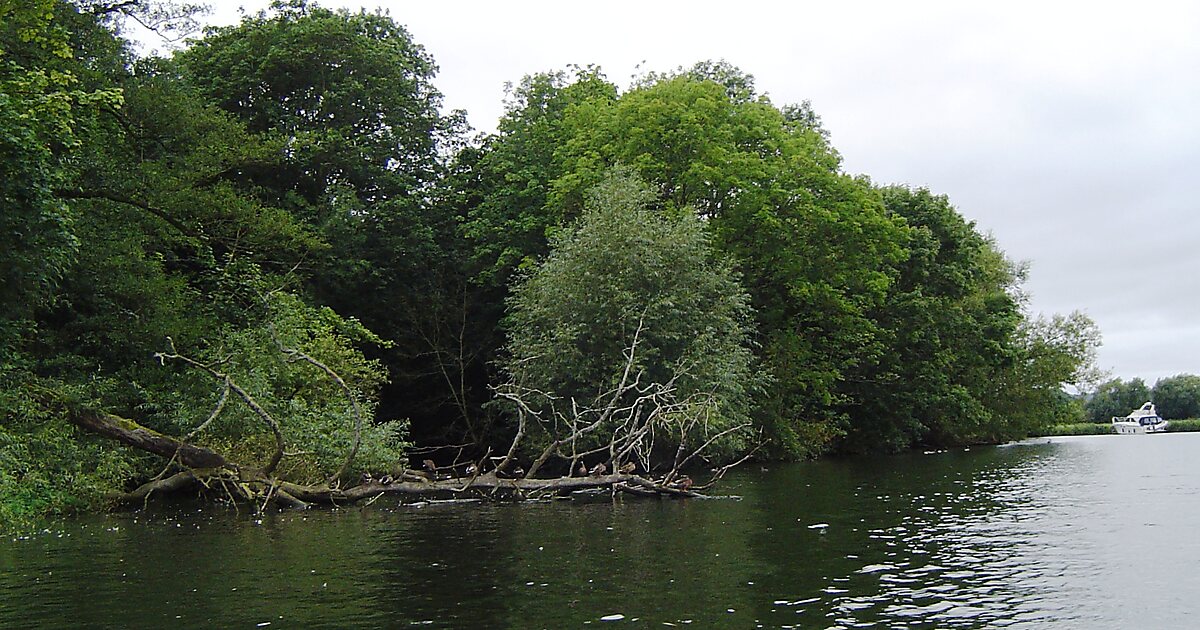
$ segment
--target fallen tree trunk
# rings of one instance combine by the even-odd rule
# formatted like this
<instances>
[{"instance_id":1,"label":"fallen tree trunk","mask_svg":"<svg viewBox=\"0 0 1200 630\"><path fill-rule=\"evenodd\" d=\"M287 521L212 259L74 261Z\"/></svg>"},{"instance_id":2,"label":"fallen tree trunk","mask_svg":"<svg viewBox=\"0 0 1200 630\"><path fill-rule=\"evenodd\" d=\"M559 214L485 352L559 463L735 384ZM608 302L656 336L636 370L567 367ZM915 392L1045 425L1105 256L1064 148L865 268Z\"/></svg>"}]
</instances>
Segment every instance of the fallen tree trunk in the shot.
<instances>
[{"instance_id":1,"label":"fallen tree trunk","mask_svg":"<svg viewBox=\"0 0 1200 630\"><path fill-rule=\"evenodd\" d=\"M182 471L171 476L146 483L131 492L122 494L112 497L117 503L130 503L144 500L155 492L169 493L187 488L198 482L198 478L190 471Z\"/></svg>"},{"instance_id":2,"label":"fallen tree trunk","mask_svg":"<svg viewBox=\"0 0 1200 630\"><path fill-rule=\"evenodd\" d=\"M347 489L328 484L304 485L277 479L258 470L241 466L213 450L185 442L150 429L128 419L89 409L71 409L66 416L74 424L89 431L117 440L124 444L160 455L186 469L166 477L153 479L130 492L113 497L119 503L133 503L146 500L151 494L172 492L198 487L238 500L261 502L261 506L274 504L289 508L304 508L312 504L347 504L377 497L384 494L424 498L458 497L467 496L492 499L523 499L565 494L578 491L607 489L639 495L698 497L703 495L632 474L616 474L553 478L501 478L493 472L472 477L431 480L406 480L390 483L373 480Z\"/></svg>"},{"instance_id":3,"label":"fallen tree trunk","mask_svg":"<svg viewBox=\"0 0 1200 630\"><path fill-rule=\"evenodd\" d=\"M650 494L685 497L701 497L699 493L670 487L636 475L625 474L579 477L506 479L491 473L472 478L460 478L421 482L404 481L387 484L375 481L344 489L321 486L304 486L281 481L280 487L296 498L311 503L332 503L353 502L385 494L427 497L472 495L496 498L527 498L598 489L610 489L642 495Z\"/></svg>"},{"instance_id":4,"label":"fallen tree trunk","mask_svg":"<svg viewBox=\"0 0 1200 630\"><path fill-rule=\"evenodd\" d=\"M130 492L114 497L118 503L135 503L144 500L153 493L165 493L195 487L209 488L219 494L224 493L232 498L247 501L262 501L263 505L274 503L287 508L305 508L312 504L333 505L350 504L384 495L393 495L423 499L456 498L469 497L496 500L524 500L591 490L608 490L642 496L703 497L700 493L671 487L636 475L617 474L591 477L573 477L538 479L502 479L490 474L470 479L453 479L423 482L406 481L394 483L370 482L347 488L325 485L305 485L264 477L253 479L240 479L229 470L211 469L207 471L183 471L166 478L151 481Z\"/></svg>"},{"instance_id":5,"label":"fallen tree trunk","mask_svg":"<svg viewBox=\"0 0 1200 630\"><path fill-rule=\"evenodd\" d=\"M237 468L222 455L212 450L181 441L143 426L131 420L91 409L68 409L67 419L74 424L89 431L115 439L127 445L178 461L183 466L194 469Z\"/></svg>"}]
</instances>

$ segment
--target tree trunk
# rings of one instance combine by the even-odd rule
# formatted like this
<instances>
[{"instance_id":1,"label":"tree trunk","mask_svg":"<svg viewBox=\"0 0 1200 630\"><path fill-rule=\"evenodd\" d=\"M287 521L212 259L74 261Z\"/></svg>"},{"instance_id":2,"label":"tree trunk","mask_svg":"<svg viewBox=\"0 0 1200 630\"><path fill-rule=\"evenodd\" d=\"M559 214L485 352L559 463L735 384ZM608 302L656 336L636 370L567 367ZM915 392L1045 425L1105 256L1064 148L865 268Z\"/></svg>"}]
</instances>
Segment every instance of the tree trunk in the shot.
<instances>
[{"instance_id":1,"label":"tree trunk","mask_svg":"<svg viewBox=\"0 0 1200 630\"><path fill-rule=\"evenodd\" d=\"M140 425L133 421L113 415L88 409L70 409L67 415L69 421L89 431L115 439L127 445L157 454L168 459L173 458L185 467L196 469L227 468L235 466L218 453L206 448L189 444Z\"/></svg>"}]
</instances>

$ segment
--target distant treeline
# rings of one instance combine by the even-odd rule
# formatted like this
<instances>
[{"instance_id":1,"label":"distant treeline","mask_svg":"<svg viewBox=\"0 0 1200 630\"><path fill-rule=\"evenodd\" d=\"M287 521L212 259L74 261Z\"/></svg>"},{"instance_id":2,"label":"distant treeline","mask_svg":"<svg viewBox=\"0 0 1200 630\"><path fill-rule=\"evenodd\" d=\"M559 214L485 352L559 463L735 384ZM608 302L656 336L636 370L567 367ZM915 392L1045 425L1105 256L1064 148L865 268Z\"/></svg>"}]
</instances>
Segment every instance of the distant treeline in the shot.
<instances>
[{"instance_id":1,"label":"distant treeline","mask_svg":"<svg viewBox=\"0 0 1200 630\"><path fill-rule=\"evenodd\" d=\"M245 461L270 462L267 473L295 481L336 478L351 459L350 474L387 472L427 458L438 466L513 448L512 458L561 473L566 464L635 460L650 469L687 448L711 466L747 455L781 459L1008 440L1082 417L1082 407L1061 388L1088 380L1099 334L1080 313L1042 318L1028 313L1020 288L1025 272L939 194L850 175L809 103L778 105L756 89L752 76L721 61L641 77L623 89L593 66L532 74L510 87L496 134L473 134L460 111L442 111L433 60L399 23L383 13L334 11L300 1L283 2L236 25L212 29L169 57L138 58L119 32L131 17L165 31L187 28L189 10L153 0L29 0L0 6L0 521L94 505L108 494L178 467L96 436L68 420L102 412Z\"/></svg>"},{"instance_id":2,"label":"distant treeline","mask_svg":"<svg viewBox=\"0 0 1200 630\"><path fill-rule=\"evenodd\" d=\"M1159 379L1151 389L1140 377L1127 380L1113 379L1099 385L1094 392L1083 398L1088 421L1098 423L1109 423L1114 416L1124 417L1148 401L1154 402L1160 416L1169 420L1200 418L1200 376L1189 374L1181 374Z\"/></svg>"}]
</instances>

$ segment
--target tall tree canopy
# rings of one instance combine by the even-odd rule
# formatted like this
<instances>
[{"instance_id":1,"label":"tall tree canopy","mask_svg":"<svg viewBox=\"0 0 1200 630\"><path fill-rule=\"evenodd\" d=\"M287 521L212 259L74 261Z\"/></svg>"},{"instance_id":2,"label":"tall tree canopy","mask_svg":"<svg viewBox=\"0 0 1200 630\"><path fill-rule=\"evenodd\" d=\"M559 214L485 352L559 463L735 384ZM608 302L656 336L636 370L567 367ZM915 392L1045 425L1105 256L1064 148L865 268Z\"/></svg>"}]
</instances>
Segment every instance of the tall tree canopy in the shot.
<instances>
[{"instance_id":1,"label":"tall tree canopy","mask_svg":"<svg viewBox=\"0 0 1200 630\"><path fill-rule=\"evenodd\" d=\"M753 79L726 64L701 64L689 71L651 76L620 97L593 71L579 74L569 84L561 74L526 79L507 121L488 149L497 154L514 154L536 130L554 150L536 153L537 176L504 178L533 201L522 208L541 208L534 214L520 212L522 233L533 237L519 243L495 241L507 233L501 226L517 217L502 211L502 199L514 199L512 186L486 188L471 224L477 251L510 251L509 260L540 255L547 237L577 216L586 191L614 164L626 164L653 186L662 212L690 211L703 218L717 248L734 258L756 309L764 364L774 378L757 416L769 429L777 454L819 452L842 430L844 418L835 410L842 374L862 360L879 352L867 310L881 300L902 257L903 225L889 217L869 183L840 174L840 160L804 107L779 109L753 91Z\"/></svg>"},{"instance_id":2,"label":"tall tree canopy","mask_svg":"<svg viewBox=\"0 0 1200 630\"><path fill-rule=\"evenodd\" d=\"M222 179L284 210L322 238L328 247L305 259L306 283L315 300L356 318L394 345L382 354L394 378L384 400L387 409L437 424L456 398L459 408L465 403L459 382L468 368L442 358L464 354L459 335L447 335L446 330L461 330L465 283L454 195L443 185L448 157L461 141L464 129L462 112L440 113L442 95L433 85L436 63L403 27L381 12L331 10L300 0L274 3L268 11L244 18L240 24L213 30L173 59L184 82L241 123L272 150L256 159L246 160L219 174Z\"/></svg>"},{"instance_id":3,"label":"tall tree canopy","mask_svg":"<svg viewBox=\"0 0 1200 630\"><path fill-rule=\"evenodd\" d=\"M5 39L5 62L12 75L54 76L60 87L40 95L28 91L31 78L19 79L25 96L50 107L44 117L35 106L13 120L27 126L3 137L16 150L37 153L36 173L5 185L35 186L37 194L5 194L3 218L15 217L15 231L41 230L27 255L18 248L11 252L43 267L28 267L14 277L41 279L5 285L17 294L0 317L6 335L0 363L0 518L9 521L95 502L130 482L152 478L163 465L88 435L67 420L81 414L115 413L151 430L244 454L247 462L266 463L272 431L301 449L281 462L277 472L303 480L337 472L352 440L362 466L383 467L400 456L402 426L387 421L360 431L357 410L373 411L373 399L385 376L382 366L363 357L362 349L380 341L359 325L296 296L301 262L329 248L321 233L278 203L230 180L243 166L281 156L280 146L195 94L163 60L136 61L113 31L108 12L56 1L40 7L31 29ZM278 419L271 428L235 403L224 405L234 383L266 413ZM344 377L345 388L331 386L326 372L294 363L283 348L308 356ZM185 362L162 359L173 349L224 374L227 385ZM3 19L0 29L25 28L23 21Z\"/></svg>"}]
</instances>

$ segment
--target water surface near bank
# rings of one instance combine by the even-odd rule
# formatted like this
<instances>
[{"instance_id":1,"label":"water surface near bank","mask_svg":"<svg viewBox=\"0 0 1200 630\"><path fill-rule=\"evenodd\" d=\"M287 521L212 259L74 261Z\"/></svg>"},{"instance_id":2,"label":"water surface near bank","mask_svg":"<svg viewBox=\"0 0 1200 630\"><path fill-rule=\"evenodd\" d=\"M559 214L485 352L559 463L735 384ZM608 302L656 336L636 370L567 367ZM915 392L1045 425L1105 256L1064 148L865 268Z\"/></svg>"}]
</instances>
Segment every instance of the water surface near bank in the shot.
<instances>
[{"instance_id":1,"label":"water surface near bank","mask_svg":"<svg viewBox=\"0 0 1200 630\"><path fill-rule=\"evenodd\" d=\"M179 507L82 518L50 531L0 543L0 627L402 627L549 628L622 625L649 627L1136 627L1191 627L1200 615L1200 539L1199 434L1055 438L1014 446L769 466L750 466L731 475L719 490L742 498L710 501L631 500L500 505L388 505L382 499L369 507L257 515L215 508Z\"/></svg>"}]
</instances>

